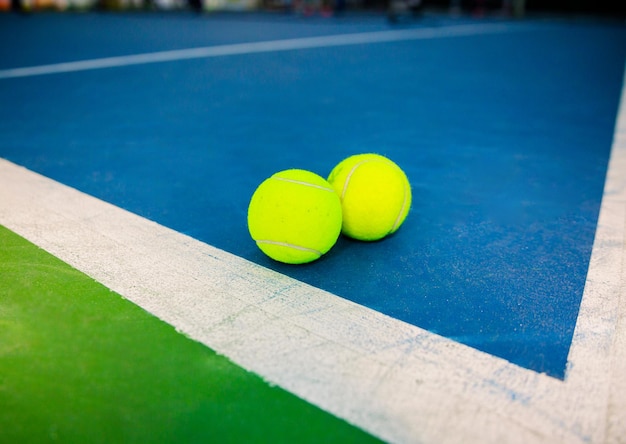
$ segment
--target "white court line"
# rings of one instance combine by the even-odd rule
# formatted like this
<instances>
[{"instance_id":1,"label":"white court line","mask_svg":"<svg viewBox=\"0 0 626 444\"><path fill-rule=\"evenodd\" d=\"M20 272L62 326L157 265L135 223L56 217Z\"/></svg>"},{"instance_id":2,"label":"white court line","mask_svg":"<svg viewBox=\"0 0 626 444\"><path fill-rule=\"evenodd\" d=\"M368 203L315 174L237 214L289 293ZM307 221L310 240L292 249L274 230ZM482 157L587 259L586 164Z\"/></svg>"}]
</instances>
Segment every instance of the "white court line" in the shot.
<instances>
[{"instance_id":1,"label":"white court line","mask_svg":"<svg viewBox=\"0 0 626 444\"><path fill-rule=\"evenodd\" d=\"M467 24L447 27L426 28L347 34L302 38L255 42L222 45L121 56L19 68L0 70L0 79L16 78L91 70L185 60L293 50L391 42L473 35L510 31L512 28L503 24Z\"/></svg>"}]
</instances>

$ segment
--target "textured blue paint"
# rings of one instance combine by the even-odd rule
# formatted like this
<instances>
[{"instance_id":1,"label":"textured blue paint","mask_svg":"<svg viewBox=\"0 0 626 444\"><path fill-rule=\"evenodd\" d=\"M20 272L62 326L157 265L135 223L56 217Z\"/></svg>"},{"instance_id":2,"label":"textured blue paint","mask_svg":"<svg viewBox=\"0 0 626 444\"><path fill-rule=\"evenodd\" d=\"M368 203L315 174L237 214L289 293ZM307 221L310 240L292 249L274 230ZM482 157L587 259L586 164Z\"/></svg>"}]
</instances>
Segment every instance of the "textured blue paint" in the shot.
<instances>
[{"instance_id":1,"label":"textured blue paint","mask_svg":"<svg viewBox=\"0 0 626 444\"><path fill-rule=\"evenodd\" d=\"M612 23L526 22L527 30L502 34L240 56L0 81L0 155L65 183L219 247L385 313L534 370L563 378L590 255L611 141L626 49L626 28ZM305 168L325 176L342 157L359 152L377 152L388 155L405 169L414 188L414 206L405 224L392 238L369 244L341 239L331 253L316 263L299 267L279 265L262 256L247 235L246 210L251 193L261 181L282 168ZM0 38L7 42L7 32L20 29L20 46L1 48L0 64L4 68L69 60L244 41L389 29L383 18L307 21L279 16L176 17L90 14L81 16L46 15L23 18L0 16ZM42 37L54 33L56 41Z\"/></svg>"}]
</instances>

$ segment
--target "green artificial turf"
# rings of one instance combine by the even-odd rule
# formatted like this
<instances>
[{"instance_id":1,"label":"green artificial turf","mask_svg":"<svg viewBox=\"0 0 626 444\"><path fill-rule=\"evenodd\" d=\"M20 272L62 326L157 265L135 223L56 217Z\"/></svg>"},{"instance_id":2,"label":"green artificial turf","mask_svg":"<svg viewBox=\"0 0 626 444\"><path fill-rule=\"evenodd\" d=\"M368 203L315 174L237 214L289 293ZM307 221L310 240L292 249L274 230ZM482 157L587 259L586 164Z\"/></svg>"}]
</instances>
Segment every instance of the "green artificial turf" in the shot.
<instances>
[{"instance_id":1,"label":"green artificial turf","mask_svg":"<svg viewBox=\"0 0 626 444\"><path fill-rule=\"evenodd\" d=\"M155 442L270 443L372 442L377 441L362 431L305 402L284 390L269 385L258 376L243 369L206 347L185 337L163 322L0 225L0 443L54 442L87 443Z\"/></svg>"}]
</instances>

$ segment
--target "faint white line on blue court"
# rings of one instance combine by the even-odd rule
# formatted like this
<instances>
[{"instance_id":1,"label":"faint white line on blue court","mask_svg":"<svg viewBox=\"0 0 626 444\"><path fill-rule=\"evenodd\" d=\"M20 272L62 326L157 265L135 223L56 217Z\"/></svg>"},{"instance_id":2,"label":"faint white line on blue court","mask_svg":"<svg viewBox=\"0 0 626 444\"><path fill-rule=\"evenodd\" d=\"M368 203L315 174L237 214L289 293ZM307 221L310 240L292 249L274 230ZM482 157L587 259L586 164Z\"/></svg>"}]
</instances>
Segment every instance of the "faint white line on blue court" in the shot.
<instances>
[{"instance_id":1,"label":"faint white line on blue court","mask_svg":"<svg viewBox=\"0 0 626 444\"><path fill-rule=\"evenodd\" d=\"M185 60L248 54L355 45L427 39L497 33L515 29L502 23L494 24L469 24L444 27L438 27L346 34L243 43L221 45L111 57L18 68L0 70L0 79L16 78L110 68Z\"/></svg>"}]
</instances>

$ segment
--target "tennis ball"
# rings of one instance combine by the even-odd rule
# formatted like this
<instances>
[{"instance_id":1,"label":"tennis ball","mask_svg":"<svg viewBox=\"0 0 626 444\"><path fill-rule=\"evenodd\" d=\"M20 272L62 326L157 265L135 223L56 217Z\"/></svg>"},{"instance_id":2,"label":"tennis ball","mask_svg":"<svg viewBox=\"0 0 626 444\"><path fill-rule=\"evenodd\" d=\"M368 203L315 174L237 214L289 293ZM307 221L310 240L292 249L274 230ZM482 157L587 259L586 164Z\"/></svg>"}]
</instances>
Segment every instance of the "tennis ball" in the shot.
<instances>
[{"instance_id":1,"label":"tennis ball","mask_svg":"<svg viewBox=\"0 0 626 444\"><path fill-rule=\"evenodd\" d=\"M341 231L342 220L341 205L339 198L326 180L316 174L304 170L292 169L279 172L262 182L252 196L248 210L248 226L251 237L265 254L276 261L292 264L298 264L312 262L330 250L337 240Z\"/></svg>"},{"instance_id":2,"label":"tennis ball","mask_svg":"<svg viewBox=\"0 0 626 444\"><path fill-rule=\"evenodd\" d=\"M404 221L410 209L412 197L410 184L404 172L397 164L385 157L377 154L360 154L349 157L341 162L331 171L328 180L340 198L342 204L343 216L342 234L355 239L367 241L379 240L396 231Z\"/></svg>"}]
</instances>

